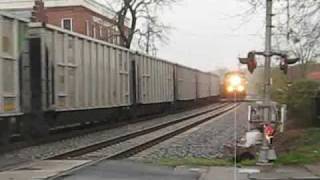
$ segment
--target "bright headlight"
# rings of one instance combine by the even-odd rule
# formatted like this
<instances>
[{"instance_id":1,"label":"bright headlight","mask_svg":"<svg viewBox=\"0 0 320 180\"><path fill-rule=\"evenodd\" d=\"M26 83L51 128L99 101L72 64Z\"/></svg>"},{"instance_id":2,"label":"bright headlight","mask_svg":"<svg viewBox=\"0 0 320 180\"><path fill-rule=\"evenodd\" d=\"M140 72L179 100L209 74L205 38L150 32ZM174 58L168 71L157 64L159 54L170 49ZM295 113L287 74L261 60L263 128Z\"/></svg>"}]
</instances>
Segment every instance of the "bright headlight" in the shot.
<instances>
[{"instance_id":1,"label":"bright headlight","mask_svg":"<svg viewBox=\"0 0 320 180\"><path fill-rule=\"evenodd\" d=\"M230 85L233 86L237 86L241 85L241 78L239 76L235 75L233 76L231 76L229 80Z\"/></svg>"},{"instance_id":2,"label":"bright headlight","mask_svg":"<svg viewBox=\"0 0 320 180\"><path fill-rule=\"evenodd\" d=\"M234 90L235 89L231 86L228 86L227 89L228 92L233 92Z\"/></svg>"},{"instance_id":3,"label":"bright headlight","mask_svg":"<svg viewBox=\"0 0 320 180\"><path fill-rule=\"evenodd\" d=\"M237 91L242 92L245 90L244 86L241 85L237 87Z\"/></svg>"}]
</instances>

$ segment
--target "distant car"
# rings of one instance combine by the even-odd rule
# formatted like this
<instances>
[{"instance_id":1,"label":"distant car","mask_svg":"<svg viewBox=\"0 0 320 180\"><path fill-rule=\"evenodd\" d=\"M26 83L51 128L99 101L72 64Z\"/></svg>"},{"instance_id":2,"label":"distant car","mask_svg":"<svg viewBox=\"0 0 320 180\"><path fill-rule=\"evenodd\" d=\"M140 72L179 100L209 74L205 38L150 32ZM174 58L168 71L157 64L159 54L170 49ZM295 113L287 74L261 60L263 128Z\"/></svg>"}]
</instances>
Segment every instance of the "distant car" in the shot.
<instances>
[{"instance_id":1,"label":"distant car","mask_svg":"<svg viewBox=\"0 0 320 180\"><path fill-rule=\"evenodd\" d=\"M227 98L242 98L240 99L246 98L248 91L248 82L246 77L244 73L235 71L233 72L229 72L224 75L223 84L223 96Z\"/></svg>"}]
</instances>

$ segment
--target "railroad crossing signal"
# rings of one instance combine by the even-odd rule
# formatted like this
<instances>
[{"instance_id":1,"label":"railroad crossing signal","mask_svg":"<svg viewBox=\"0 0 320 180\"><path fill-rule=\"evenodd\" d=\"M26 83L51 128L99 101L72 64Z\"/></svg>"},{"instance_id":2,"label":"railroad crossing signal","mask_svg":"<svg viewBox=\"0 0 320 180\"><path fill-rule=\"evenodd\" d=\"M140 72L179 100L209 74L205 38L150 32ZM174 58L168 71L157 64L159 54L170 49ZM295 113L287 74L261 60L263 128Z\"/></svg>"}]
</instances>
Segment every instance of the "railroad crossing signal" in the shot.
<instances>
[{"instance_id":1,"label":"railroad crossing signal","mask_svg":"<svg viewBox=\"0 0 320 180\"><path fill-rule=\"evenodd\" d=\"M281 59L280 64L280 70L281 70L285 73L283 74L287 74L288 68L288 66L287 59Z\"/></svg>"},{"instance_id":2,"label":"railroad crossing signal","mask_svg":"<svg viewBox=\"0 0 320 180\"><path fill-rule=\"evenodd\" d=\"M255 52L251 51L253 52L249 52L247 58L239 58L239 62L242 64L246 64L250 73L252 74L257 67L257 62L255 58Z\"/></svg>"},{"instance_id":3,"label":"railroad crossing signal","mask_svg":"<svg viewBox=\"0 0 320 180\"><path fill-rule=\"evenodd\" d=\"M259 163L264 164L276 159L276 155L274 150L272 146L272 140L274 132L274 128L267 126L273 121L269 118L274 114L271 104L271 95L270 91L271 85L270 81L271 71L271 56L277 56L281 58L280 65L280 69L286 74L288 70L288 65L293 64L299 61L299 58L289 59L287 54L276 52L272 52L270 47L271 43L269 42L265 52L259 52L253 51L249 52L247 58L239 58L240 64L247 64L248 69L252 74L255 69L257 64L255 57L256 55L260 55L266 57L265 64L265 83L265 89L264 100L262 105L256 104L263 109L263 117L261 120L264 125L263 127L265 136L264 136L262 145L260 149L258 161ZM269 12L270 10L270 6L271 0L267 0L267 3L269 3ZM281 121L282 126L281 131L283 131L283 123L284 117ZM286 112L282 110L282 116L285 116ZM272 30L267 26L268 31ZM267 37L269 41L271 36ZM270 19L269 22L270 25Z\"/></svg>"},{"instance_id":4,"label":"railroad crossing signal","mask_svg":"<svg viewBox=\"0 0 320 180\"><path fill-rule=\"evenodd\" d=\"M266 24L265 47L265 52L256 52L254 51L249 53L247 58L239 58L241 64L247 64L250 72L252 73L254 69L254 62L255 60L254 55L261 55L265 57L264 78L265 81L264 86L264 96L262 105L260 105L263 110L263 116L262 120L263 124L267 124L271 122L272 110L273 110L271 98L271 72L272 74L271 67L271 56L279 56L283 59L280 63L280 69L287 73L288 65L296 63L300 59L288 59L286 54L274 52L272 50L272 31L273 25L272 27L273 5L273 0L266 0ZM259 154L258 162L265 165L271 160L275 160L276 156L274 149L268 143L266 138L263 138L262 144L260 149ZM250 63L248 62L253 61Z\"/></svg>"},{"instance_id":5,"label":"railroad crossing signal","mask_svg":"<svg viewBox=\"0 0 320 180\"><path fill-rule=\"evenodd\" d=\"M262 52L258 52L252 51L248 53L247 58L239 58L239 62L242 64L246 64L248 67L248 71L251 73L253 73L257 66L257 62L255 56L257 55L261 55L266 57L266 54ZM278 53L271 53L271 56L279 56L281 57L280 66L280 70L282 70L286 75L288 70L288 65L294 64L298 62L300 60L299 58L295 58L289 59L287 55L286 54Z\"/></svg>"},{"instance_id":6,"label":"railroad crossing signal","mask_svg":"<svg viewBox=\"0 0 320 180\"><path fill-rule=\"evenodd\" d=\"M284 55L281 60L280 63L280 70L281 70L285 73L283 74L287 74L288 69L288 65L297 63L299 60L299 58L289 59L288 59L287 55Z\"/></svg>"}]
</instances>

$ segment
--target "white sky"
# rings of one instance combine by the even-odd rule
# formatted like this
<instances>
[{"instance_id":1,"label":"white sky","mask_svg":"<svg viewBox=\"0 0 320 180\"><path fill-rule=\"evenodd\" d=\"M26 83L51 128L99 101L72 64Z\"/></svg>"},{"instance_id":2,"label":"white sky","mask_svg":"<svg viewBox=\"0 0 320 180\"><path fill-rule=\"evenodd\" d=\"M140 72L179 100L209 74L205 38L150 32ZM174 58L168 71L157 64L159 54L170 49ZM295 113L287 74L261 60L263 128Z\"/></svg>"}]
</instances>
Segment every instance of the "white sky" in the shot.
<instances>
[{"instance_id":1,"label":"white sky","mask_svg":"<svg viewBox=\"0 0 320 180\"><path fill-rule=\"evenodd\" d=\"M181 0L178 4L169 9L163 11L160 17L164 23L166 23L173 27L169 36L170 40L168 44L160 46L157 54L160 58L206 71L211 71L216 69L225 67L235 69L238 64L238 56L246 56L247 52L251 50L263 50L264 42L264 11L258 14L250 15L244 19L243 13L251 7L245 2L249 0Z\"/></svg>"},{"instance_id":2,"label":"white sky","mask_svg":"<svg viewBox=\"0 0 320 180\"><path fill-rule=\"evenodd\" d=\"M237 59L239 55L246 56L247 52L251 50L263 50L264 44L264 11L257 15L252 15L249 19L238 15L243 13L249 8L248 4L239 0L183 0L179 5L175 5L172 9L165 12L162 18L164 22L167 22L174 27L170 35L170 41L168 45L163 45L158 53L160 57L189 66L208 71L223 67L236 68L238 63Z\"/></svg>"}]
</instances>

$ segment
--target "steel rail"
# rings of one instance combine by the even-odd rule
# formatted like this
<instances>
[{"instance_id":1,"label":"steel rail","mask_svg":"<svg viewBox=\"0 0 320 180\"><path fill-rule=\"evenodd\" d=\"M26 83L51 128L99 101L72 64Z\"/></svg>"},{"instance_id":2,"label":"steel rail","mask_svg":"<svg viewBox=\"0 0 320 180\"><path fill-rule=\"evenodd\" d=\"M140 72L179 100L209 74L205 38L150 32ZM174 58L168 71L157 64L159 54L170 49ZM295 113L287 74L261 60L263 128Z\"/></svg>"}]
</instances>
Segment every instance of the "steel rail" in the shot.
<instances>
[{"instance_id":1,"label":"steel rail","mask_svg":"<svg viewBox=\"0 0 320 180\"><path fill-rule=\"evenodd\" d=\"M231 103L225 103L221 105L205 111L199 112L189 115L187 115L181 118L177 118L177 119L172 121L163 123L164 124L156 125L151 127L136 131L135 132L123 135L101 142L97 143L84 147L78 149L72 150L68 152L57 155L51 157L46 159L47 160L57 160L70 159L84 155L89 153L94 152L107 147L135 138L141 136L145 135L164 128L177 124L181 122L186 121L192 118L218 110L219 110L229 105Z\"/></svg>"},{"instance_id":2,"label":"steel rail","mask_svg":"<svg viewBox=\"0 0 320 180\"><path fill-rule=\"evenodd\" d=\"M111 129L116 128L123 126L127 124L132 124L145 121L151 120L151 119L164 117L167 115L172 115L184 112L187 110L180 110L174 113L166 113L154 115L143 116L129 122L125 121L118 123L111 124L107 124L107 121L102 121L98 123L91 124L83 126L74 126L71 128L50 129L50 136L47 136L36 139L23 139L20 134L15 134L15 135L10 138L13 142L0 148L0 154L2 154L10 152L15 150L24 148L53 142L57 142L65 139L72 138L92 133L99 131ZM225 103L227 102L222 102ZM1 171L1 166L0 169Z\"/></svg>"},{"instance_id":3,"label":"steel rail","mask_svg":"<svg viewBox=\"0 0 320 180\"><path fill-rule=\"evenodd\" d=\"M130 157L143 151L150 148L151 147L169 139L184 132L202 124L229 111L237 107L237 105L233 105L222 110L218 109L217 110L218 112L213 115L206 117L188 125L184 126L181 127L173 131L141 144L123 151L110 156L104 159L112 160L116 160L123 159Z\"/></svg>"}]
</instances>

